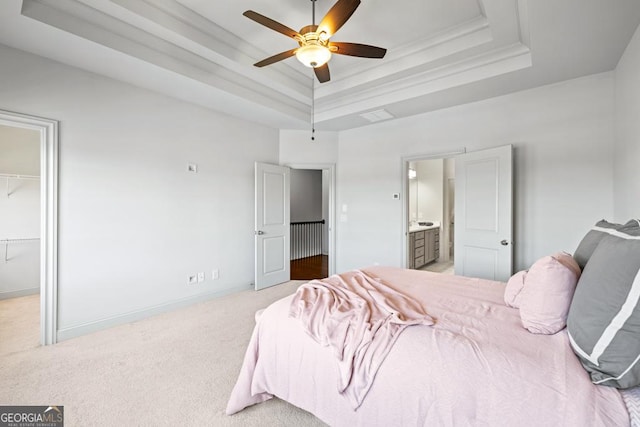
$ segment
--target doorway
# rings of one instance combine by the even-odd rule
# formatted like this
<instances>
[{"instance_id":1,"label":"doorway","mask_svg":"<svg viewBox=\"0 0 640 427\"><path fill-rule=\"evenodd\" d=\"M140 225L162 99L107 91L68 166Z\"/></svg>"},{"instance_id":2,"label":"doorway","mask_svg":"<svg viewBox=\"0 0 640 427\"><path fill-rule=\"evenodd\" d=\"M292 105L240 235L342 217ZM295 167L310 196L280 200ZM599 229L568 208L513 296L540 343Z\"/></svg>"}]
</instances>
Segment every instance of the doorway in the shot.
<instances>
[{"instance_id":1,"label":"doorway","mask_svg":"<svg viewBox=\"0 0 640 427\"><path fill-rule=\"evenodd\" d=\"M407 222L409 235L407 253L407 268L450 274L454 274L454 267L452 229L454 221L453 192L455 185L455 162L452 157L446 158L433 158L412 160L408 162L408 173L406 177L408 189L408 213Z\"/></svg>"},{"instance_id":2,"label":"doorway","mask_svg":"<svg viewBox=\"0 0 640 427\"><path fill-rule=\"evenodd\" d=\"M15 232L20 231L33 234L8 237L0 236L3 241L3 258L0 262L7 262L2 267L8 267L11 261L11 269L27 269L22 272L28 277L30 272L36 279L18 283L12 279L13 290L7 289L6 295L17 296L26 293L39 293L39 332L39 341L41 345L54 344L57 340L57 205L58 183L57 177L58 159L58 122L43 118L5 111L0 111L0 126L8 128L16 135L25 132L32 132L39 155L32 172L23 176L18 173L8 173L0 172L5 174L7 194L1 196L19 203L10 209L17 212L29 204L38 206L35 214L36 220L29 221L18 226ZM35 251L39 260L35 265L29 266L28 261ZM11 276L16 272L10 272L8 268L3 271L7 276ZM16 216L8 210L4 210L6 217ZM1 146L9 151L11 143ZM3 159L18 158L13 156L2 156ZM38 249L34 251L33 244L37 245ZM38 196L33 196L37 190ZM36 276L34 270L38 272Z\"/></svg>"},{"instance_id":3,"label":"doorway","mask_svg":"<svg viewBox=\"0 0 640 427\"><path fill-rule=\"evenodd\" d=\"M326 278L332 271L332 229L333 165L291 165L291 196L290 201L291 235L291 247L290 258L291 280L306 280Z\"/></svg>"},{"instance_id":4,"label":"doorway","mask_svg":"<svg viewBox=\"0 0 640 427\"><path fill-rule=\"evenodd\" d=\"M39 316L40 271L39 267L40 251L40 136L38 131L12 126L0 125L0 181L2 192L0 199L0 338L3 343L2 352L14 352L37 346L39 342Z\"/></svg>"},{"instance_id":5,"label":"doorway","mask_svg":"<svg viewBox=\"0 0 640 427\"><path fill-rule=\"evenodd\" d=\"M453 187L448 205L451 209L445 219L445 225L449 224L450 233L438 243L453 242L454 261L454 274L458 275L506 282L512 274L513 258L513 145L504 145L498 147L469 152L465 150L439 155L414 156L402 159L403 205L403 233L402 257L405 267L412 268L431 259L434 254L426 251L439 245L430 245L426 231L420 229L418 234L412 236L409 196L410 191L409 174L416 174L415 170L411 171L410 163L425 160L453 158L455 162L455 181L451 183L451 178L446 179L447 184L442 184L444 189ZM420 222L416 213L417 225L423 227L438 228L433 221L426 218ZM450 251L441 250L435 257L451 255ZM426 254L424 259L418 258L422 255L419 250Z\"/></svg>"},{"instance_id":6,"label":"doorway","mask_svg":"<svg viewBox=\"0 0 640 427\"><path fill-rule=\"evenodd\" d=\"M254 246L255 262L255 289L258 290L284 282L291 279L291 250L290 233L291 222L290 195L291 170L301 169L322 171L323 182L322 193L326 194L323 198L324 228L322 232L322 252L323 258L327 264L325 275L323 271L313 276L330 275L335 272L335 234L333 225L335 220L334 209L335 201L335 164L303 164L282 166L255 162L255 242Z\"/></svg>"}]
</instances>

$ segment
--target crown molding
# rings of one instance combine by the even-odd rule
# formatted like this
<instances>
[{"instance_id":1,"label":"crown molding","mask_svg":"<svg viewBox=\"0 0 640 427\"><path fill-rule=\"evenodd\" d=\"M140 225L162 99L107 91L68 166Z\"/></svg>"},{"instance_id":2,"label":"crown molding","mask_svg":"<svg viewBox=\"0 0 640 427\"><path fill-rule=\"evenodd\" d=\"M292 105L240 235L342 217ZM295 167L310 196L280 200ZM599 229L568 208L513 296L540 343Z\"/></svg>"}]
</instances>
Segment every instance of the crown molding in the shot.
<instances>
[{"instance_id":1,"label":"crown molding","mask_svg":"<svg viewBox=\"0 0 640 427\"><path fill-rule=\"evenodd\" d=\"M300 120L307 121L309 117L310 93L310 83L307 97L293 97L283 93L273 81L267 85L203 56L193 52L105 13L82 2L74 0L58 0L46 3L41 0L24 0L21 14L65 31L189 78L278 111ZM290 90L290 86L282 85L285 90Z\"/></svg>"},{"instance_id":2,"label":"crown molding","mask_svg":"<svg viewBox=\"0 0 640 427\"><path fill-rule=\"evenodd\" d=\"M344 116L376 109L386 105L444 90L526 68L531 67L532 63L531 50L520 42L508 47L497 49L489 53L484 53L475 57L413 75L403 79L394 80L360 92L356 94L351 94L348 103L343 102L342 98L325 100L325 102L316 104L316 122L320 123Z\"/></svg>"},{"instance_id":3,"label":"crown molding","mask_svg":"<svg viewBox=\"0 0 640 427\"><path fill-rule=\"evenodd\" d=\"M315 83L315 119L317 123L367 111L531 66L527 0L478 0L480 14L474 18L389 50L386 59L380 62L360 61L343 68L345 74L325 84L316 85L310 72L294 63L279 63L258 70L250 64L268 54L175 0L23 0L22 11L23 15L114 50L183 78L183 85L203 88L206 93L224 93L256 111L269 110L300 123L306 123L310 120L313 89ZM168 87L165 92L175 96L175 91ZM200 95L197 103L207 106ZM497 16L487 16L487 10Z\"/></svg>"}]
</instances>

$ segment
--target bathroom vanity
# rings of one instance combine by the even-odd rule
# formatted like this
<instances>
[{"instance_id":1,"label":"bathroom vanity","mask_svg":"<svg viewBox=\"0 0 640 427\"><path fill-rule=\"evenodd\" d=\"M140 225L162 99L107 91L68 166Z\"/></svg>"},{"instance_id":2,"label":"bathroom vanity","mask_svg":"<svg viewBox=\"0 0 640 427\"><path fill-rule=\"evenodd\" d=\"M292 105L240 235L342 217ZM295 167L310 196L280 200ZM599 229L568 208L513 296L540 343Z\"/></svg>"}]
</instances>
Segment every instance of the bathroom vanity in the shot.
<instances>
[{"instance_id":1,"label":"bathroom vanity","mask_svg":"<svg viewBox=\"0 0 640 427\"><path fill-rule=\"evenodd\" d=\"M436 222L434 223L427 223L433 225L417 225L409 227L409 268L414 269L418 269L423 266L438 259L439 255L440 224Z\"/></svg>"}]
</instances>

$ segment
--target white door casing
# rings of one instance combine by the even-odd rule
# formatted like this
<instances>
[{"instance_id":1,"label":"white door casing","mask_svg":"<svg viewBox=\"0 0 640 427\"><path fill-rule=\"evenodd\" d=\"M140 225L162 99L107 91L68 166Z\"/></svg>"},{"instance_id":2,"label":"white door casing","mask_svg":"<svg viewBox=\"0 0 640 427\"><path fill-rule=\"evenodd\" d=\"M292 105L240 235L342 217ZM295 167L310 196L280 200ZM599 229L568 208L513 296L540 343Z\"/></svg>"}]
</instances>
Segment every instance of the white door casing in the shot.
<instances>
[{"instance_id":1,"label":"white door casing","mask_svg":"<svg viewBox=\"0 0 640 427\"><path fill-rule=\"evenodd\" d=\"M255 162L255 289L258 290L290 280L290 169L286 167Z\"/></svg>"},{"instance_id":2,"label":"white door casing","mask_svg":"<svg viewBox=\"0 0 640 427\"><path fill-rule=\"evenodd\" d=\"M59 144L58 135L58 121L44 118L0 110L0 124L7 126L20 127L38 131L40 135L40 170L41 178L40 201L40 345L51 345L57 343L58 293L58 148Z\"/></svg>"},{"instance_id":3,"label":"white door casing","mask_svg":"<svg viewBox=\"0 0 640 427\"><path fill-rule=\"evenodd\" d=\"M513 239L512 214L512 146L508 145L491 149L467 153L456 157L455 173L456 177L454 267L457 275L482 278L492 280L507 281L512 272Z\"/></svg>"}]
</instances>

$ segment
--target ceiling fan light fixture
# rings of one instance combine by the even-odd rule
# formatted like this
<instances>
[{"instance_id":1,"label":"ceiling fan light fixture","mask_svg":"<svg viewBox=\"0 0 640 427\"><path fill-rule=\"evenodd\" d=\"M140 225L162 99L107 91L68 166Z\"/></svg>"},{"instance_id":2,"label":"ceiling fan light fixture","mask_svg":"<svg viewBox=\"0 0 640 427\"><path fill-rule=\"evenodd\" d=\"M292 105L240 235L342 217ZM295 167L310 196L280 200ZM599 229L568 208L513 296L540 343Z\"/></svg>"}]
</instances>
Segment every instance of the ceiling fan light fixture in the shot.
<instances>
[{"instance_id":1,"label":"ceiling fan light fixture","mask_svg":"<svg viewBox=\"0 0 640 427\"><path fill-rule=\"evenodd\" d=\"M359 43L335 42L329 41L336 33L350 18L360 4L362 0L337 0L316 26L315 7L316 0L311 0L312 6L312 24L304 26L298 31L251 10L244 11L243 15L259 24L293 39L298 43L299 47L288 50L269 57L255 63L255 67L263 67L286 59L295 55L302 64L313 69L318 82L323 83L330 81L329 67L327 63L331 58L333 54L357 57L379 59L385 57L386 49Z\"/></svg>"},{"instance_id":2,"label":"ceiling fan light fixture","mask_svg":"<svg viewBox=\"0 0 640 427\"><path fill-rule=\"evenodd\" d=\"M297 59L304 65L311 68L319 67L327 63L331 57L331 51L326 46L319 44L307 44L298 48L295 54Z\"/></svg>"}]
</instances>

